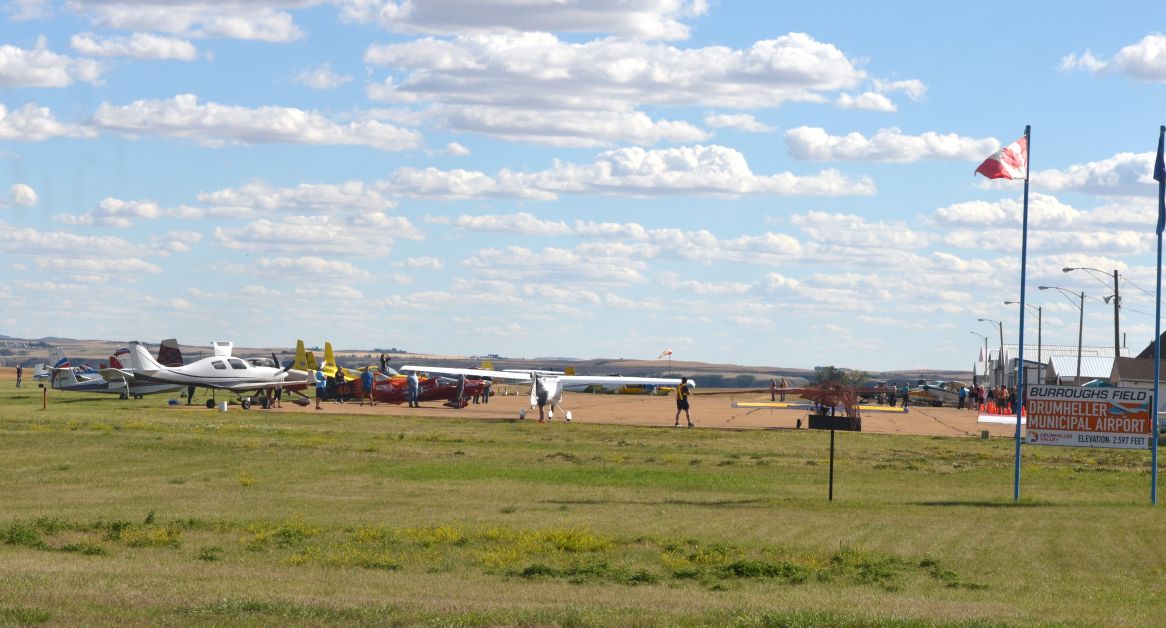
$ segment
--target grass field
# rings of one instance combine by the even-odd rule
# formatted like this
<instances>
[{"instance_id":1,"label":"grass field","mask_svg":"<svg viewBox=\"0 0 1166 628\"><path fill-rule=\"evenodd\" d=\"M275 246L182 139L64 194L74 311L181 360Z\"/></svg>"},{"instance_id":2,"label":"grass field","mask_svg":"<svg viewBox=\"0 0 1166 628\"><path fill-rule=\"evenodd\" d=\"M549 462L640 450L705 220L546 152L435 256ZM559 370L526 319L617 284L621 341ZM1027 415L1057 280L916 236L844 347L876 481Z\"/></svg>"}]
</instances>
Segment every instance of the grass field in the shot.
<instances>
[{"instance_id":1,"label":"grass field","mask_svg":"<svg viewBox=\"0 0 1166 628\"><path fill-rule=\"evenodd\" d=\"M666 625L813 626L1159 625L1166 610L1165 512L1148 504L1149 453L1026 447L1022 503L1012 504L1012 441L838 433L835 502L827 502L828 433L801 431L738 431L380 416L169 409L158 398L135 402L55 393L48 411L40 410L40 391L0 380L0 625L17 624Z\"/></svg>"}]
</instances>

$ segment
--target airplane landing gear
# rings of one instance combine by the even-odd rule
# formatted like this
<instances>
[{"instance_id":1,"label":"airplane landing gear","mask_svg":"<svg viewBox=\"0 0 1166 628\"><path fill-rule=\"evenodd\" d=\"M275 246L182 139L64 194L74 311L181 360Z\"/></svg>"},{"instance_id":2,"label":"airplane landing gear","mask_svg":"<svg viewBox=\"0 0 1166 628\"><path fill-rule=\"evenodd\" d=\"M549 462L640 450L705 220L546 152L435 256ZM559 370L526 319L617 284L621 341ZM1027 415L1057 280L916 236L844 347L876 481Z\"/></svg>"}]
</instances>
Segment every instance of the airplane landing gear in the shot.
<instances>
[{"instance_id":1,"label":"airplane landing gear","mask_svg":"<svg viewBox=\"0 0 1166 628\"><path fill-rule=\"evenodd\" d=\"M213 399L209 399L206 401L206 405L207 409L214 409L215 405L215 403Z\"/></svg>"},{"instance_id":2,"label":"airplane landing gear","mask_svg":"<svg viewBox=\"0 0 1166 628\"><path fill-rule=\"evenodd\" d=\"M243 410L249 410L252 404L251 399L249 398L243 398L240 403Z\"/></svg>"}]
</instances>

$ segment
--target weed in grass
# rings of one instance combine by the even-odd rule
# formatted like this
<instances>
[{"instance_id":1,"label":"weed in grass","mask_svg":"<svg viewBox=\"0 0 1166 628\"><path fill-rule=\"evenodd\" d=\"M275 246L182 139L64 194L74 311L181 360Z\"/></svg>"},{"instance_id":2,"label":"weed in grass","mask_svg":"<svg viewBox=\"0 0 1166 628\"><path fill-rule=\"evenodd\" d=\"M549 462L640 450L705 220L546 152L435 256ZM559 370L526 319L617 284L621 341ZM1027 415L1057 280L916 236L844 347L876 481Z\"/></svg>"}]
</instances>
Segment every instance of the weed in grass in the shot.
<instances>
[{"instance_id":1,"label":"weed in grass","mask_svg":"<svg viewBox=\"0 0 1166 628\"><path fill-rule=\"evenodd\" d=\"M96 544L82 541L73 543L66 544L58 548L61 552L74 553L90 556L105 556L109 554L103 546Z\"/></svg>"},{"instance_id":2,"label":"weed in grass","mask_svg":"<svg viewBox=\"0 0 1166 628\"><path fill-rule=\"evenodd\" d=\"M197 559L208 562L215 562L221 560L223 551L223 548L216 546L208 546L200 549L196 556Z\"/></svg>"},{"instance_id":3,"label":"weed in grass","mask_svg":"<svg viewBox=\"0 0 1166 628\"><path fill-rule=\"evenodd\" d=\"M334 608L316 604L308 604L277 600L257 600L240 599L236 600L224 600L183 610L185 614L196 616L209 616L243 620L262 618L277 620L292 620L313 623L353 621L360 618L359 612L354 610Z\"/></svg>"},{"instance_id":4,"label":"weed in grass","mask_svg":"<svg viewBox=\"0 0 1166 628\"><path fill-rule=\"evenodd\" d=\"M255 478L249 473L245 471L242 471L236 474L236 481L239 486L246 487L254 486L257 482Z\"/></svg>"},{"instance_id":5,"label":"weed in grass","mask_svg":"<svg viewBox=\"0 0 1166 628\"><path fill-rule=\"evenodd\" d=\"M36 549L42 549L46 547L36 528L29 524L24 522L15 522L0 530L0 538L5 544Z\"/></svg>"},{"instance_id":6,"label":"weed in grass","mask_svg":"<svg viewBox=\"0 0 1166 628\"><path fill-rule=\"evenodd\" d=\"M0 607L0 624L7 625L34 625L46 623L51 619L52 615L47 611L39 609L12 607Z\"/></svg>"},{"instance_id":7,"label":"weed in grass","mask_svg":"<svg viewBox=\"0 0 1166 628\"><path fill-rule=\"evenodd\" d=\"M258 552L266 551L272 547L285 548L293 547L303 544L307 539L319 535L323 530L319 527L293 520L289 520L282 523L273 525L260 522L254 522L245 526L244 530L251 535L241 540L249 551Z\"/></svg>"},{"instance_id":8,"label":"weed in grass","mask_svg":"<svg viewBox=\"0 0 1166 628\"><path fill-rule=\"evenodd\" d=\"M509 505L500 509L499 512L502 514L512 514L517 511L517 507L513 505Z\"/></svg>"}]
</instances>

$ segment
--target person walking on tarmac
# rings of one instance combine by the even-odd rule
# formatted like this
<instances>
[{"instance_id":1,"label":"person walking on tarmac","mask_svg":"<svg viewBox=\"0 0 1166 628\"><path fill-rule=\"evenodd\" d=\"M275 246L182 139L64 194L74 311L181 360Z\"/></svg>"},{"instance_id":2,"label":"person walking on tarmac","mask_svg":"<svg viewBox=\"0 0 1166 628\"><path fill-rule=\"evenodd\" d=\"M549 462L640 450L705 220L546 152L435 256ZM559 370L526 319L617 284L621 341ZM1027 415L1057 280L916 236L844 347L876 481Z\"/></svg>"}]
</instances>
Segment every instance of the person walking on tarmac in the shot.
<instances>
[{"instance_id":1,"label":"person walking on tarmac","mask_svg":"<svg viewBox=\"0 0 1166 628\"><path fill-rule=\"evenodd\" d=\"M365 366L361 373L360 381L361 381L360 405L363 406L365 397L367 396L372 406L375 406L375 398L373 395L373 385L374 377L369 366Z\"/></svg>"},{"instance_id":2,"label":"person walking on tarmac","mask_svg":"<svg viewBox=\"0 0 1166 628\"><path fill-rule=\"evenodd\" d=\"M320 410L321 408L321 402L326 392L327 379L324 373L316 369L313 373L313 380L315 384L316 394L316 400L315 409Z\"/></svg>"},{"instance_id":3,"label":"person walking on tarmac","mask_svg":"<svg viewBox=\"0 0 1166 628\"><path fill-rule=\"evenodd\" d=\"M688 380L682 377L676 392L676 401L677 409L675 419L674 427L680 427L679 419L681 411L684 411L687 422L687 427L692 428L694 424L691 419L690 413Z\"/></svg>"}]
</instances>

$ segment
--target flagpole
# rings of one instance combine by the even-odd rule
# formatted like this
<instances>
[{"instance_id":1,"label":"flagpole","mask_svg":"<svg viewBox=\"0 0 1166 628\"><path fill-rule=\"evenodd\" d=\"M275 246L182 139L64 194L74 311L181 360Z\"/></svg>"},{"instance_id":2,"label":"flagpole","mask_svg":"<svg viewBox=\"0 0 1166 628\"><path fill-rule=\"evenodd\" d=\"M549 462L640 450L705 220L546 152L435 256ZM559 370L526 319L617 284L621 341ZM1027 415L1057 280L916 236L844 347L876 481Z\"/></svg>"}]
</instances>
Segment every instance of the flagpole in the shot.
<instances>
[{"instance_id":1,"label":"flagpole","mask_svg":"<svg viewBox=\"0 0 1166 628\"><path fill-rule=\"evenodd\" d=\"M1154 370L1151 448L1151 505L1157 505L1158 456L1158 441L1159 433L1158 422L1161 352L1161 316L1163 231L1166 226L1166 166L1163 162L1164 140L1166 136L1166 125L1161 125L1159 141L1154 170L1154 177L1159 183L1159 212L1156 230L1157 241L1156 292Z\"/></svg>"},{"instance_id":2,"label":"flagpole","mask_svg":"<svg viewBox=\"0 0 1166 628\"><path fill-rule=\"evenodd\" d=\"M1024 403L1024 349L1026 274L1028 215L1031 154L1031 125L1026 125L1024 133L1026 154L1025 165L1026 169L1024 187L1022 227L1022 240L1019 311L1019 338L1018 347L1016 405L1014 472L1014 501L1020 501L1021 455L1021 425Z\"/></svg>"}]
</instances>

